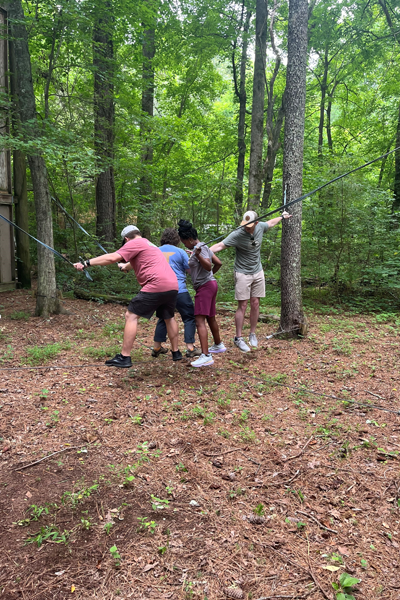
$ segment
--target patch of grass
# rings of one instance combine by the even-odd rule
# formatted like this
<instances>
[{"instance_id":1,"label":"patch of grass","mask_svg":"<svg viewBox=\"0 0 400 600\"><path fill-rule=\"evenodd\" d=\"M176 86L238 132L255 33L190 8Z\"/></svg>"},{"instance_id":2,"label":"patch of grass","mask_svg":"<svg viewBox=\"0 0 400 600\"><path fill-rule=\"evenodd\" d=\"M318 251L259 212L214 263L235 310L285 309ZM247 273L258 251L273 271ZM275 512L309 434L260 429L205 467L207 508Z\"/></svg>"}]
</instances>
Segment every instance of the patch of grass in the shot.
<instances>
[{"instance_id":1,"label":"patch of grass","mask_svg":"<svg viewBox=\"0 0 400 600\"><path fill-rule=\"evenodd\" d=\"M103 347L99 347L91 346L84 349L84 353L88 356L95 359L101 359L113 356L120 351L120 345L113 345L115 346Z\"/></svg>"},{"instance_id":2,"label":"patch of grass","mask_svg":"<svg viewBox=\"0 0 400 600\"><path fill-rule=\"evenodd\" d=\"M31 315L27 312L22 310L23 311L15 311L10 314L10 319L15 320L22 320L27 321L29 320Z\"/></svg>"},{"instance_id":3,"label":"patch of grass","mask_svg":"<svg viewBox=\"0 0 400 600\"><path fill-rule=\"evenodd\" d=\"M8 344L6 348L6 349L1 352L0 353L0 363L2 363L13 360L14 355L12 346Z\"/></svg>"},{"instance_id":4,"label":"patch of grass","mask_svg":"<svg viewBox=\"0 0 400 600\"><path fill-rule=\"evenodd\" d=\"M123 332L125 325L124 321L122 319L120 322L114 323L109 323L103 327L103 336L111 338L117 336L119 337L119 334Z\"/></svg>"},{"instance_id":5,"label":"patch of grass","mask_svg":"<svg viewBox=\"0 0 400 600\"><path fill-rule=\"evenodd\" d=\"M67 350L71 348L71 344L69 340L63 343L58 343L50 344L43 346L36 346L27 349L28 357L22 361L25 363L31 365L38 365L43 364L54 358L58 355L64 350Z\"/></svg>"}]
</instances>

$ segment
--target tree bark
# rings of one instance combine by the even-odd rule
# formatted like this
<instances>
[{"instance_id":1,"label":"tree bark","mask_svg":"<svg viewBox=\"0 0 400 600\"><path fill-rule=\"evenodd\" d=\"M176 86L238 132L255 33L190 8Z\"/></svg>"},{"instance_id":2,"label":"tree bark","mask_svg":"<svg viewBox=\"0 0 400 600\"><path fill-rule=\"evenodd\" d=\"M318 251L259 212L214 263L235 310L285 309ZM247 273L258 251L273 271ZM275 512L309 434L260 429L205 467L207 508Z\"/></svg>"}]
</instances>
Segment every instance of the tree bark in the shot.
<instances>
[{"instance_id":1,"label":"tree bark","mask_svg":"<svg viewBox=\"0 0 400 600\"><path fill-rule=\"evenodd\" d=\"M29 217L27 187L26 160L26 156L19 150L13 150L13 186L15 206L15 221L18 226L28 232L29 230ZM17 269L18 284L22 288L27 289L31 289L31 266L29 237L17 229L15 231L16 239ZM13 102L12 121L12 127L15 136L19 128L18 117L17 95L15 69L15 62L13 42L10 39L9 44L10 84L11 97Z\"/></svg>"},{"instance_id":2,"label":"tree bark","mask_svg":"<svg viewBox=\"0 0 400 600\"><path fill-rule=\"evenodd\" d=\"M241 221L243 208L243 185L245 164L246 146L245 138L246 122L245 124L247 98L246 89L246 75L248 40L248 34L251 16L252 14L250 10L247 10L245 22L243 28L243 33L241 58L240 67L240 78L239 89L237 83L235 59L234 51L232 55L233 70L235 89L235 93L239 100L238 142L238 156L237 173L235 195L235 212L237 222Z\"/></svg>"},{"instance_id":3,"label":"tree bark","mask_svg":"<svg viewBox=\"0 0 400 600\"><path fill-rule=\"evenodd\" d=\"M114 173L112 164L114 156L113 148L114 140L114 86L113 81L115 64L114 60L113 37L114 26L111 0L102 0L96 7L95 20L93 32L94 99L94 143L95 151L101 171L97 178L96 185L96 234L107 242L113 243L116 237L116 201L115 196Z\"/></svg>"},{"instance_id":4,"label":"tree bark","mask_svg":"<svg viewBox=\"0 0 400 600\"><path fill-rule=\"evenodd\" d=\"M289 0L288 47L287 80L286 78L284 151L283 170L283 190L287 184L287 203L302 195L302 181L305 111L306 87L307 42L308 5L306 0ZM290 335L304 331L305 322L302 304L301 275L301 225L302 207L301 203L297 203L290 210L293 216L283 223L281 255L281 328L285 331L293 330Z\"/></svg>"},{"instance_id":5,"label":"tree bark","mask_svg":"<svg viewBox=\"0 0 400 600\"><path fill-rule=\"evenodd\" d=\"M256 28L255 51L252 108L251 131L250 163L249 176L248 203L249 208L257 211L259 207L262 184L262 176L263 166L262 162L263 144L264 122L265 82L266 49L267 31L267 23L268 9L266 0L256 0Z\"/></svg>"},{"instance_id":6,"label":"tree bark","mask_svg":"<svg viewBox=\"0 0 400 600\"><path fill-rule=\"evenodd\" d=\"M142 85L142 117L141 124L142 152L141 156L142 168L142 175L140 181L140 191L141 201L138 218L138 226L142 233L143 237L150 238L150 226L152 203L152 182L151 169L153 161L153 146L151 137L152 127L151 121L154 115L155 74L153 61L155 54L155 32L154 19L152 15L149 23L143 24L145 28L143 36L142 52L143 58ZM147 0L148 4L153 0Z\"/></svg>"},{"instance_id":7,"label":"tree bark","mask_svg":"<svg viewBox=\"0 0 400 600\"><path fill-rule=\"evenodd\" d=\"M36 116L36 107L31 70L31 65L26 27L24 21L24 15L21 0L14 0L9 6L9 16L11 33L13 40L15 64L15 76L19 113L19 120L26 139L38 138L40 134ZM29 154L28 159L33 186L35 204L37 228L37 238L48 245L53 247L53 228L50 196L46 166L43 157L38 154ZM56 288L55 266L53 253L42 246L38 244L38 280L36 306L36 316L47 316L52 313L60 312L61 308Z\"/></svg>"},{"instance_id":8,"label":"tree bark","mask_svg":"<svg viewBox=\"0 0 400 600\"><path fill-rule=\"evenodd\" d=\"M395 152L395 165L394 188L394 198L392 208L393 212L400 212L400 152L399 150ZM396 148L400 146L400 103L399 108L398 117L396 137L395 146Z\"/></svg>"},{"instance_id":9,"label":"tree bark","mask_svg":"<svg viewBox=\"0 0 400 600\"><path fill-rule=\"evenodd\" d=\"M279 52L275 43L274 24L277 8L277 2L274 0L274 4L271 15L269 28L270 32L271 46L276 58L274 70L271 80L267 84L267 98L268 104L267 108L266 127L268 142L267 156L264 163L263 172L264 188L261 206L263 211L269 207L273 176L276 161L276 157L281 145L280 138L282 128L285 114L285 91L280 106L276 114L274 109L276 101L276 97L274 93L275 82L278 75L281 63L281 57Z\"/></svg>"},{"instance_id":10,"label":"tree bark","mask_svg":"<svg viewBox=\"0 0 400 600\"><path fill-rule=\"evenodd\" d=\"M325 48L324 59L324 68L322 80L320 84L321 91L320 112L318 134L318 154L319 158L322 158L323 152L323 136L324 128L325 106L325 101L327 89L328 70L329 66L328 53L328 43Z\"/></svg>"}]
</instances>

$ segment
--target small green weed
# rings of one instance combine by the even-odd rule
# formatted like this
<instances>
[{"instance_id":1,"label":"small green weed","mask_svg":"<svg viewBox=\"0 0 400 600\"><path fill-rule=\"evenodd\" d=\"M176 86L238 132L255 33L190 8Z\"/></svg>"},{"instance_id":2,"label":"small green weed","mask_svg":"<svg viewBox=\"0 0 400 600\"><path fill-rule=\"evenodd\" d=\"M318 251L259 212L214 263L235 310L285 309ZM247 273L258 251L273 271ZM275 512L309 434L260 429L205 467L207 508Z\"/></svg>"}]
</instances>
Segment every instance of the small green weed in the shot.
<instances>
[{"instance_id":1,"label":"small green weed","mask_svg":"<svg viewBox=\"0 0 400 600\"><path fill-rule=\"evenodd\" d=\"M15 311L10 314L10 319L15 320L22 320L27 321L29 320L31 315L27 312L22 310L23 311Z\"/></svg>"},{"instance_id":2,"label":"small green weed","mask_svg":"<svg viewBox=\"0 0 400 600\"><path fill-rule=\"evenodd\" d=\"M109 549L111 555L114 562L114 566L117 568L119 568L121 563L121 557L119 553L116 544Z\"/></svg>"},{"instance_id":3,"label":"small green weed","mask_svg":"<svg viewBox=\"0 0 400 600\"><path fill-rule=\"evenodd\" d=\"M151 495L151 502L152 510L156 511L157 510L161 510L167 508L169 505L170 501L166 499L166 500L161 499L153 495Z\"/></svg>"},{"instance_id":4,"label":"small green weed","mask_svg":"<svg viewBox=\"0 0 400 600\"><path fill-rule=\"evenodd\" d=\"M239 487L235 488L237 489L232 489L228 494L229 499L233 499L237 498L237 497L245 494L245 490L243 488Z\"/></svg>"},{"instance_id":5,"label":"small green weed","mask_svg":"<svg viewBox=\"0 0 400 600\"><path fill-rule=\"evenodd\" d=\"M25 545L32 543L36 543L39 549L44 541L50 540L56 543L61 543L68 544L69 532L67 531L61 532L57 526L53 525L48 525L46 526L42 526L39 532L38 532L26 538Z\"/></svg>"},{"instance_id":6,"label":"small green weed","mask_svg":"<svg viewBox=\"0 0 400 600\"><path fill-rule=\"evenodd\" d=\"M86 498L90 497L94 492L96 492L100 485L96 484L90 487L81 489L80 491L75 492L71 492L67 491L63 493L61 500L63 504L70 503L73 509Z\"/></svg>"},{"instance_id":7,"label":"small green weed","mask_svg":"<svg viewBox=\"0 0 400 600\"><path fill-rule=\"evenodd\" d=\"M250 427L246 426L247 427L242 427L240 434L241 441L249 443L255 442L257 441L256 434Z\"/></svg>"},{"instance_id":8,"label":"small green weed","mask_svg":"<svg viewBox=\"0 0 400 600\"><path fill-rule=\"evenodd\" d=\"M254 514L255 514L259 516L264 516L265 512L264 504L260 503L253 509Z\"/></svg>"},{"instance_id":9,"label":"small green weed","mask_svg":"<svg viewBox=\"0 0 400 600\"><path fill-rule=\"evenodd\" d=\"M91 346L84 349L84 353L90 357L94 359L102 359L117 354L120 350L120 345L115 345L110 347L99 347Z\"/></svg>"},{"instance_id":10,"label":"small green weed","mask_svg":"<svg viewBox=\"0 0 400 600\"><path fill-rule=\"evenodd\" d=\"M148 520L148 518L146 517L138 517L139 525L138 531L143 531L152 534L154 534L157 526L156 522L152 520Z\"/></svg>"},{"instance_id":11,"label":"small green weed","mask_svg":"<svg viewBox=\"0 0 400 600\"><path fill-rule=\"evenodd\" d=\"M9 361L13 360L14 355L12 346L9 344L8 343L6 349L1 352L0 353L0 363L8 362Z\"/></svg>"},{"instance_id":12,"label":"small green weed","mask_svg":"<svg viewBox=\"0 0 400 600\"><path fill-rule=\"evenodd\" d=\"M114 524L112 521L109 521L105 523L104 528L103 528L107 536L108 535L109 535Z\"/></svg>"},{"instance_id":13,"label":"small green weed","mask_svg":"<svg viewBox=\"0 0 400 600\"><path fill-rule=\"evenodd\" d=\"M347 573L342 573L339 579L339 583L333 582L332 586L335 590L340 592L336 594L336 600L355 600L354 596L352 595L353 591L353 587L357 585L361 580L353 577Z\"/></svg>"},{"instance_id":14,"label":"small green weed","mask_svg":"<svg viewBox=\"0 0 400 600\"><path fill-rule=\"evenodd\" d=\"M224 429L220 428L218 431L218 435L222 436L223 438L228 439L230 436L230 432Z\"/></svg>"}]
</instances>

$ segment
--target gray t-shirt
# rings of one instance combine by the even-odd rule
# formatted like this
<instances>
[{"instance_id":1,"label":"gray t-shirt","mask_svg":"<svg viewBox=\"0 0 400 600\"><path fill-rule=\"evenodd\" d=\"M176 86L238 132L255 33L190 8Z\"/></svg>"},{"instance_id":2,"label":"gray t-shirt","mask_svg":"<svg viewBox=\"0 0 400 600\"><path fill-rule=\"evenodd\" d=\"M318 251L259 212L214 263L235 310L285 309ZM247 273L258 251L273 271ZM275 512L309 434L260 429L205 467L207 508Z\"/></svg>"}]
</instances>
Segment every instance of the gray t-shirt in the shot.
<instances>
[{"instance_id":1,"label":"gray t-shirt","mask_svg":"<svg viewBox=\"0 0 400 600\"><path fill-rule=\"evenodd\" d=\"M208 271L202 267L197 257L193 253L189 260L190 273L194 289L196 290L206 283L212 280L215 280L212 270ZM210 260L212 265L212 260L213 252L211 252L207 245L201 245L201 256L205 258Z\"/></svg>"},{"instance_id":2,"label":"gray t-shirt","mask_svg":"<svg viewBox=\"0 0 400 600\"><path fill-rule=\"evenodd\" d=\"M258 222L255 227L253 234L246 232L243 226L227 236L223 241L224 245L228 247L235 247L236 251L234 270L240 273L248 274L248 275L257 273L262 270L261 258L260 254L263 235L269 228L268 222Z\"/></svg>"}]
</instances>

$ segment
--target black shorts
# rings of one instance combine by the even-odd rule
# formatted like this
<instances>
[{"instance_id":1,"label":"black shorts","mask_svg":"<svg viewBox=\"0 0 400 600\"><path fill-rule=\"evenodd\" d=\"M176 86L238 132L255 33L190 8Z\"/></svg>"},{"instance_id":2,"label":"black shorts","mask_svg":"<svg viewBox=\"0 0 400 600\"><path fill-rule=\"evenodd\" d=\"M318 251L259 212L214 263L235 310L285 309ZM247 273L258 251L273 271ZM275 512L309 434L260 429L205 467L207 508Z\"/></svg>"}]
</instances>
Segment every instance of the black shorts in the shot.
<instances>
[{"instance_id":1,"label":"black shorts","mask_svg":"<svg viewBox=\"0 0 400 600\"><path fill-rule=\"evenodd\" d=\"M128 311L146 319L150 319L155 312L157 317L166 320L174 317L175 308L178 291L176 290L157 293L139 292L131 301L128 306Z\"/></svg>"}]
</instances>

